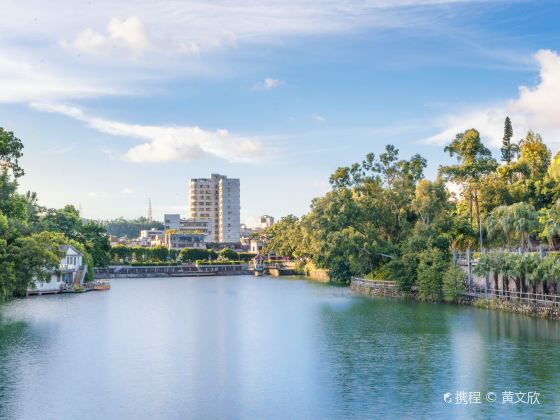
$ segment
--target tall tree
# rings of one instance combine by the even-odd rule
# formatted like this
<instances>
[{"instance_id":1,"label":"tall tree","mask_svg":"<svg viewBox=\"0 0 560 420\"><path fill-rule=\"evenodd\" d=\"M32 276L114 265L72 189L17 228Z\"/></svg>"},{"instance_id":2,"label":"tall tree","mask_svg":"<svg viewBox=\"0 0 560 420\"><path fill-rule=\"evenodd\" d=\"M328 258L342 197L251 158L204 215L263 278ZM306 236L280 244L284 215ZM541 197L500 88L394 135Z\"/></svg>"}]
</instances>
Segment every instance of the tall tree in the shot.
<instances>
[{"instance_id":1,"label":"tall tree","mask_svg":"<svg viewBox=\"0 0 560 420\"><path fill-rule=\"evenodd\" d=\"M445 151L451 156L456 156L458 164L446 166L440 166L440 174L449 180L462 185L470 203L474 203L479 234L479 243L481 251L483 247L483 239L478 190L482 178L491 172L496 168L497 164L489 149L485 147L481 140L479 132L474 129L469 129L462 133L459 133L451 143L445 147ZM472 216L472 205L470 205L470 213Z\"/></svg>"},{"instance_id":2,"label":"tall tree","mask_svg":"<svg viewBox=\"0 0 560 420\"><path fill-rule=\"evenodd\" d=\"M514 159L516 154L518 151L518 146L510 141L513 136L513 130L510 118L507 116L505 120L504 127L504 133L501 150L502 161L509 163Z\"/></svg>"}]
</instances>

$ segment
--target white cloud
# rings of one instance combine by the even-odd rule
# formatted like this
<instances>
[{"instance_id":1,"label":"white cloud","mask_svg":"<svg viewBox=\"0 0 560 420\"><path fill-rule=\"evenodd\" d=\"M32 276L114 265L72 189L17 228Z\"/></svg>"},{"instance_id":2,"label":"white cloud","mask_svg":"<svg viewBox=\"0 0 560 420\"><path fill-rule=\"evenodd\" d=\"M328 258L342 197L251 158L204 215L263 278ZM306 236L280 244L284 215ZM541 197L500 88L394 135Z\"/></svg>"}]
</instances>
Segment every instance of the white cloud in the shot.
<instances>
[{"instance_id":1,"label":"white cloud","mask_svg":"<svg viewBox=\"0 0 560 420\"><path fill-rule=\"evenodd\" d=\"M40 111L65 115L83 122L92 128L107 134L142 140L145 142L129 149L125 156L129 160L135 162L147 162L154 163L174 161L187 161L209 156L219 158L229 162L253 162L260 158L264 157L265 150L259 138L233 135L226 130L221 129L214 131L205 130L198 127L188 127L184 126L174 127L131 124L88 116L80 108L58 104L48 103L31 103L32 107Z\"/></svg>"},{"instance_id":2,"label":"white cloud","mask_svg":"<svg viewBox=\"0 0 560 420\"><path fill-rule=\"evenodd\" d=\"M82 74L78 75L64 69L55 68L38 60L26 57L19 57L15 52L7 51L4 55L0 48L0 103L19 103L39 100L44 101L58 99L73 99L115 94L119 92L118 88L111 87L111 84Z\"/></svg>"},{"instance_id":3,"label":"white cloud","mask_svg":"<svg viewBox=\"0 0 560 420\"><path fill-rule=\"evenodd\" d=\"M65 48L72 48L90 54L111 53L118 53L125 51L136 55L140 55L150 48L153 43L144 25L139 18L134 16L124 19L112 18L107 25L107 34L105 35L88 28L81 32L71 41L61 41L60 45Z\"/></svg>"},{"instance_id":4,"label":"white cloud","mask_svg":"<svg viewBox=\"0 0 560 420\"><path fill-rule=\"evenodd\" d=\"M528 130L534 130L542 134L545 141L556 148L560 148L560 118L558 118L558 109L560 105L560 56L557 52L549 50L540 50L534 56L540 70L538 83L535 87L520 86L517 98L492 106L479 106L475 109L444 116L436 123L441 128L439 133L426 139L427 142L441 144L450 142L456 134L470 128L476 128L491 145L498 147L501 143L505 116L510 116L514 129L514 137L518 139L522 138Z\"/></svg>"},{"instance_id":5,"label":"white cloud","mask_svg":"<svg viewBox=\"0 0 560 420\"><path fill-rule=\"evenodd\" d=\"M121 194L126 195L131 195L135 193L137 191L134 189L130 188L126 188L121 191Z\"/></svg>"},{"instance_id":6,"label":"white cloud","mask_svg":"<svg viewBox=\"0 0 560 420\"><path fill-rule=\"evenodd\" d=\"M313 114L311 117L313 120L319 123L324 123L328 120L323 116L318 114Z\"/></svg>"},{"instance_id":7,"label":"white cloud","mask_svg":"<svg viewBox=\"0 0 560 420\"><path fill-rule=\"evenodd\" d=\"M425 6L478 1L473 0L350 0L342 2L335 0L264 0L257 2L250 0L203 2L199 0L133 0L129 1L97 0L78 7L73 0L21 0L2 4L2 23L0 31L0 102L57 101L126 92L143 92L146 88L157 89L157 84L151 82L185 77L191 74L213 75L233 72L232 67L213 61L218 52L226 49L259 45L276 45L289 37L348 32L363 28L441 28L441 16ZM272 78L268 86L273 89L275 82ZM13 61L5 67L6 57ZM432 25L437 18L439 25Z\"/></svg>"},{"instance_id":8,"label":"white cloud","mask_svg":"<svg viewBox=\"0 0 560 420\"><path fill-rule=\"evenodd\" d=\"M279 87L283 83L281 80L267 77L262 81L255 84L252 89L255 90L271 90Z\"/></svg>"}]
</instances>

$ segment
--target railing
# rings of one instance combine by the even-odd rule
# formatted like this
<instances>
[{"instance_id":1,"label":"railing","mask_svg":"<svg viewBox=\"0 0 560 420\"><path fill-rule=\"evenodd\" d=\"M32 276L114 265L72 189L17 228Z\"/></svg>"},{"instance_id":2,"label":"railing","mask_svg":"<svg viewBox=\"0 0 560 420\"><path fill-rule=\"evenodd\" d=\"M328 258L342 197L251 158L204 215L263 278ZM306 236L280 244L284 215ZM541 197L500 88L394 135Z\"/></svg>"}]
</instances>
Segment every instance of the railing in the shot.
<instances>
[{"instance_id":1,"label":"railing","mask_svg":"<svg viewBox=\"0 0 560 420\"><path fill-rule=\"evenodd\" d=\"M499 289L488 289L487 293L481 292L473 292L467 293L467 295L488 299L495 299L526 302L525 303L548 306L560 306L560 295L554 295L542 293L536 293L516 291L506 291Z\"/></svg>"},{"instance_id":2,"label":"railing","mask_svg":"<svg viewBox=\"0 0 560 420\"><path fill-rule=\"evenodd\" d=\"M357 277L351 277L352 283L356 283L382 289L397 289L397 282L393 281L386 280L368 279L361 278Z\"/></svg>"}]
</instances>

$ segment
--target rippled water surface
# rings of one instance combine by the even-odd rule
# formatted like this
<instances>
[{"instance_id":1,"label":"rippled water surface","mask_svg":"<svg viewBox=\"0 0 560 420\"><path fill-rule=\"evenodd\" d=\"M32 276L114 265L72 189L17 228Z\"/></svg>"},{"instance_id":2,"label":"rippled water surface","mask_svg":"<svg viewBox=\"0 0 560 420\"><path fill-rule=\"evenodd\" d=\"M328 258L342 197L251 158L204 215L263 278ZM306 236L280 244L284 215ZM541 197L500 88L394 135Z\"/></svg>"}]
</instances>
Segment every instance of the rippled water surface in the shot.
<instances>
[{"instance_id":1,"label":"rippled water surface","mask_svg":"<svg viewBox=\"0 0 560 420\"><path fill-rule=\"evenodd\" d=\"M26 298L0 306L0 418L28 419L285 418L421 418L558 417L560 413L560 323L480 309L356 297L347 289L296 279L236 277L113 280L111 291L82 294ZM504 391L540 393L539 404L501 404ZM443 402L443 393L481 392L483 403L460 405ZM497 392L496 403L485 402L486 392Z\"/></svg>"}]
</instances>

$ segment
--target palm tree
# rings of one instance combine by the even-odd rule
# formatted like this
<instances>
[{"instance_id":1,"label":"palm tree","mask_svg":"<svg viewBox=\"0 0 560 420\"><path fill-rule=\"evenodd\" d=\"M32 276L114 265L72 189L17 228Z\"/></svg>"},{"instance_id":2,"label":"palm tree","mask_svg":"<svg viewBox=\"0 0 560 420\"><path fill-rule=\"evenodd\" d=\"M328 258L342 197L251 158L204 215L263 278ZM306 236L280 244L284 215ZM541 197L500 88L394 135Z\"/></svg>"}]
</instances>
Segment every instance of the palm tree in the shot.
<instances>
[{"instance_id":1,"label":"palm tree","mask_svg":"<svg viewBox=\"0 0 560 420\"><path fill-rule=\"evenodd\" d=\"M495 239L502 234L506 242L509 251L511 248L511 239L515 231L512 217L509 206L503 205L495 208L487 219L486 223L489 237Z\"/></svg>"},{"instance_id":2,"label":"palm tree","mask_svg":"<svg viewBox=\"0 0 560 420\"><path fill-rule=\"evenodd\" d=\"M560 274L556 272L557 268L554 265L558 265L558 269L560 269L560 264L558 264L558 258L552 255L549 255L544 257L540 264L542 267L542 273L543 293L548 295L550 291L549 288L549 284L550 282L554 283L558 277L555 275Z\"/></svg>"},{"instance_id":3,"label":"palm tree","mask_svg":"<svg viewBox=\"0 0 560 420\"><path fill-rule=\"evenodd\" d=\"M539 260L537 256L530 254L522 254L517 256L514 267L515 271L516 287L518 292L520 292L520 298L527 292L526 282L527 276L532 274L535 268L538 264Z\"/></svg>"},{"instance_id":4,"label":"palm tree","mask_svg":"<svg viewBox=\"0 0 560 420\"><path fill-rule=\"evenodd\" d=\"M493 268L491 259L489 254L482 254L479 259L478 262L473 271L476 275L483 277L485 277L489 276L492 272Z\"/></svg>"},{"instance_id":5,"label":"palm tree","mask_svg":"<svg viewBox=\"0 0 560 420\"><path fill-rule=\"evenodd\" d=\"M503 253L494 251L487 254L483 254L479 259L478 263L474 270L474 273L482 277L487 277L493 274L494 286L494 294L499 293L499 275L501 267L503 260Z\"/></svg>"},{"instance_id":6,"label":"palm tree","mask_svg":"<svg viewBox=\"0 0 560 420\"><path fill-rule=\"evenodd\" d=\"M551 248L555 248L554 243L554 239L560 236L560 200L558 200L552 207L547 209L545 208L541 209L539 217L539 221L543 228L540 236L547 239Z\"/></svg>"},{"instance_id":7,"label":"palm tree","mask_svg":"<svg viewBox=\"0 0 560 420\"><path fill-rule=\"evenodd\" d=\"M492 268L493 272L494 288L495 293L499 294L499 275L504 259L504 253L499 251L494 251L489 253L490 259L490 264Z\"/></svg>"},{"instance_id":8,"label":"palm tree","mask_svg":"<svg viewBox=\"0 0 560 420\"><path fill-rule=\"evenodd\" d=\"M545 258L549 258L553 259L552 264L551 262L549 273L553 286L553 294L556 295L558 294L558 281L560 278L560 260L558 257L554 256L548 256Z\"/></svg>"},{"instance_id":9,"label":"palm tree","mask_svg":"<svg viewBox=\"0 0 560 420\"><path fill-rule=\"evenodd\" d=\"M517 233L520 240L521 253L524 253L525 249L525 243L529 241L529 236L538 226L538 214L532 205L524 202L520 202L509 206L510 217L512 218L515 232Z\"/></svg>"},{"instance_id":10,"label":"palm tree","mask_svg":"<svg viewBox=\"0 0 560 420\"><path fill-rule=\"evenodd\" d=\"M527 279L528 285L532 287L532 292L535 296L537 287L539 283L543 282L547 275L547 266L543 259L542 262L539 257L535 255L526 255L531 259L530 263L531 269L527 275Z\"/></svg>"},{"instance_id":11,"label":"palm tree","mask_svg":"<svg viewBox=\"0 0 560 420\"><path fill-rule=\"evenodd\" d=\"M504 295L509 296L509 278L515 276L516 272L516 260L518 257L518 255L513 253L504 253L502 263L500 268L500 272L502 276L502 288Z\"/></svg>"}]
</instances>

